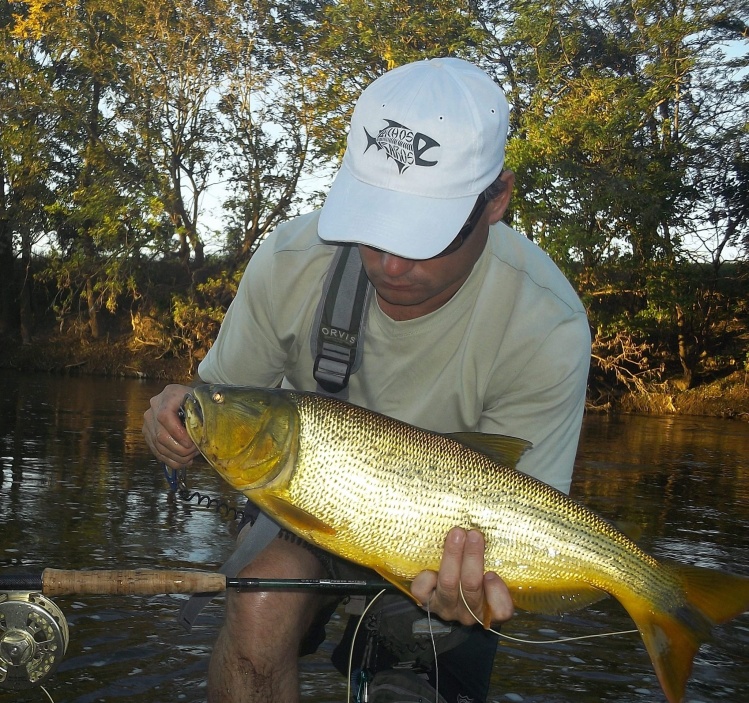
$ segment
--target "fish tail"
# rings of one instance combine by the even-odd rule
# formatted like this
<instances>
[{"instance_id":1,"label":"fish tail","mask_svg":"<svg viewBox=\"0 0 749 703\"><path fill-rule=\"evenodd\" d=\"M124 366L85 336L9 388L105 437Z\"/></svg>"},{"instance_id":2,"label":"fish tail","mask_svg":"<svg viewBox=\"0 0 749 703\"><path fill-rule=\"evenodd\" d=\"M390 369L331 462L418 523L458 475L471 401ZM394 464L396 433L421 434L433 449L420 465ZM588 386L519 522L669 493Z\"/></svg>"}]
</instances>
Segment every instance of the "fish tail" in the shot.
<instances>
[{"instance_id":1,"label":"fish tail","mask_svg":"<svg viewBox=\"0 0 749 703\"><path fill-rule=\"evenodd\" d=\"M639 599L636 605L630 604L628 609L639 630L651 659L661 685L669 703L680 703L684 697L687 680L691 672L694 657L701 644L710 639L712 626L727 621L749 609L749 578L697 567L673 566L671 570L682 585L683 595L681 602L667 610L659 609L651 600Z\"/></svg>"},{"instance_id":2,"label":"fish tail","mask_svg":"<svg viewBox=\"0 0 749 703\"><path fill-rule=\"evenodd\" d=\"M374 137L367 132L366 128L364 128L365 134L367 139L367 143L366 147L364 151L365 153L372 145L376 146L378 151L380 150L380 146L377 142L377 137Z\"/></svg>"},{"instance_id":3,"label":"fish tail","mask_svg":"<svg viewBox=\"0 0 749 703\"><path fill-rule=\"evenodd\" d=\"M670 567L682 583L685 592L689 601L697 607L713 624L719 624L728 621L749 610L749 577L718 571L712 569L680 565Z\"/></svg>"}]
</instances>

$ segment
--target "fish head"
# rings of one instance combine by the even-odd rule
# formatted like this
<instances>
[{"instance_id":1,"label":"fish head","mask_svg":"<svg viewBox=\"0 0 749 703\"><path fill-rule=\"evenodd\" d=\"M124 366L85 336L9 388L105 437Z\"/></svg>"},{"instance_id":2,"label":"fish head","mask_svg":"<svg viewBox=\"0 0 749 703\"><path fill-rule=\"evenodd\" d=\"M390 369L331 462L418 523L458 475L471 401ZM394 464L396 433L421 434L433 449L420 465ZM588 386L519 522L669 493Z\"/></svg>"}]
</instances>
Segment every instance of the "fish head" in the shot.
<instances>
[{"instance_id":1,"label":"fish head","mask_svg":"<svg viewBox=\"0 0 749 703\"><path fill-rule=\"evenodd\" d=\"M299 424L296 406L279 392L269 389L210 384L196 387L182 400L181 411L187 432L205 458L229 484L238 490L245 492L274 481L288 464L296 450Z\"/></svg>"}]
</instances>

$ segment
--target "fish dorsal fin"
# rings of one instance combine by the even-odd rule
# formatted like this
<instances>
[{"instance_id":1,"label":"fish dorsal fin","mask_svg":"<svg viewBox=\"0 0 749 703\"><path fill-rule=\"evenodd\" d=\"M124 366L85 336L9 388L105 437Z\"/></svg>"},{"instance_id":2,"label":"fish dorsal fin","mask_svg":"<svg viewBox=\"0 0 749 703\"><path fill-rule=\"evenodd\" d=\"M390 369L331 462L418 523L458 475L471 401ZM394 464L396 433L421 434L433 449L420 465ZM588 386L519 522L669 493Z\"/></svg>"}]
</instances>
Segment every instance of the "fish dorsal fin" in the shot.
<instances>
[{"instance_id":1,"label":"fish dorsal fin","mask_svg":"<svg viewBox=\"0 0 749 703\"><path fill-rule=\"evenodd\" d=\"M450 438L491 457L500 464L514 468L522 455L532 447L532 443L523 439L497 434L492 434L476 432L462 432L445 435Z\"/></svg>"},{"instance_id":2,"label":"fish dorsal fin","mask_svg":"<svg viewBox=\"0 0 749 703\"><path fill-rule=\"evenodd\" d=\"M643 534L643 529L641 525L630 521L618 520L613 520L612 523L614 527L624 534L629 539L633 542L638 543L641 541Z\"/></svg>"}]
</instances>

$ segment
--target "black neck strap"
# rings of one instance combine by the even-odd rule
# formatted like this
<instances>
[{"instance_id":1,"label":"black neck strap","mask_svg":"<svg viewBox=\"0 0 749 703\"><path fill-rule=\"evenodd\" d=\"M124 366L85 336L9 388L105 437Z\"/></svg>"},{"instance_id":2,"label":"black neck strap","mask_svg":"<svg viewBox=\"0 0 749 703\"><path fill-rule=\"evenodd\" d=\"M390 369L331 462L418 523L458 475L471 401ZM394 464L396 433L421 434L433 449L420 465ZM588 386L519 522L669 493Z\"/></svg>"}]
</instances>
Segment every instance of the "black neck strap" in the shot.
<instances>
[{"instance_id":1,"label":"black neck strap","mask_svg":"<svg viewBox=\"0 0 749 703\"><path fill-rule=\"evenodd\" d=\"M363 268L357 245L339 245L324 284L323 293L313 326L311 343L314 362L313 372L318 386L316 391L342 398L348 398L348 385L351 374L357 371L361 363L366 314L373 289Z\"/></svg>"}]
</instances>

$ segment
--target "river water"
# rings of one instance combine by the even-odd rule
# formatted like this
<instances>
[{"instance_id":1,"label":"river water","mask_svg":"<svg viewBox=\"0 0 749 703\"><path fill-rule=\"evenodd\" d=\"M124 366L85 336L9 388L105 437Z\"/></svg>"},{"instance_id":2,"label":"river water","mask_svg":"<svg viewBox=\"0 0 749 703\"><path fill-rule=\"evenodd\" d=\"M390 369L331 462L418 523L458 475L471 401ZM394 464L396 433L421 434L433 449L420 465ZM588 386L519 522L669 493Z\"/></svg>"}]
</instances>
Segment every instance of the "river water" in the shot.
<instances>
[{"instance_id":1,"label":"river water","mask_svg":"<svg viewBox=\"0 0 749 703\"><path fill-rule=\"evenodd\" d=\"M162 387L151 382L1 373L0 406L0 574L38 572L45 568L217 568L231 551L235 523L210 508L185 503L169 494L162 471L145 448L139 428L150 397ZM640 525L642 546L657 556L749 575L749 424L699 417L587 416L576 467L572 494L606 517ZM11 691L0 687L0 703L86 703L136 700L140 703L204 702L207 659L222 616L222 598L211 603L190 634L182 631L175 619L185 596L68 596L53 599L68 621L71 642L57 672L40 687ZM639 636L630 634L558 644L502 643L496 658L490 701L576 703L663 703L663 698ZM715 638L698 652L686 699L690 703L749 702L749 615L715 630ZM611 599L561 619L520 614L503 628L506 633L529 641L631 630L632 622L617 603ZM302 660L303 699L317 703L345 703L345 682L327 661L333 643L326 643L317 654ZM237 497L210 470L195 468L187 475L190 486L234 506ZM330 627L333 637L342 630L343 614L337 612Z\"/></svg>"}]
</instances>

